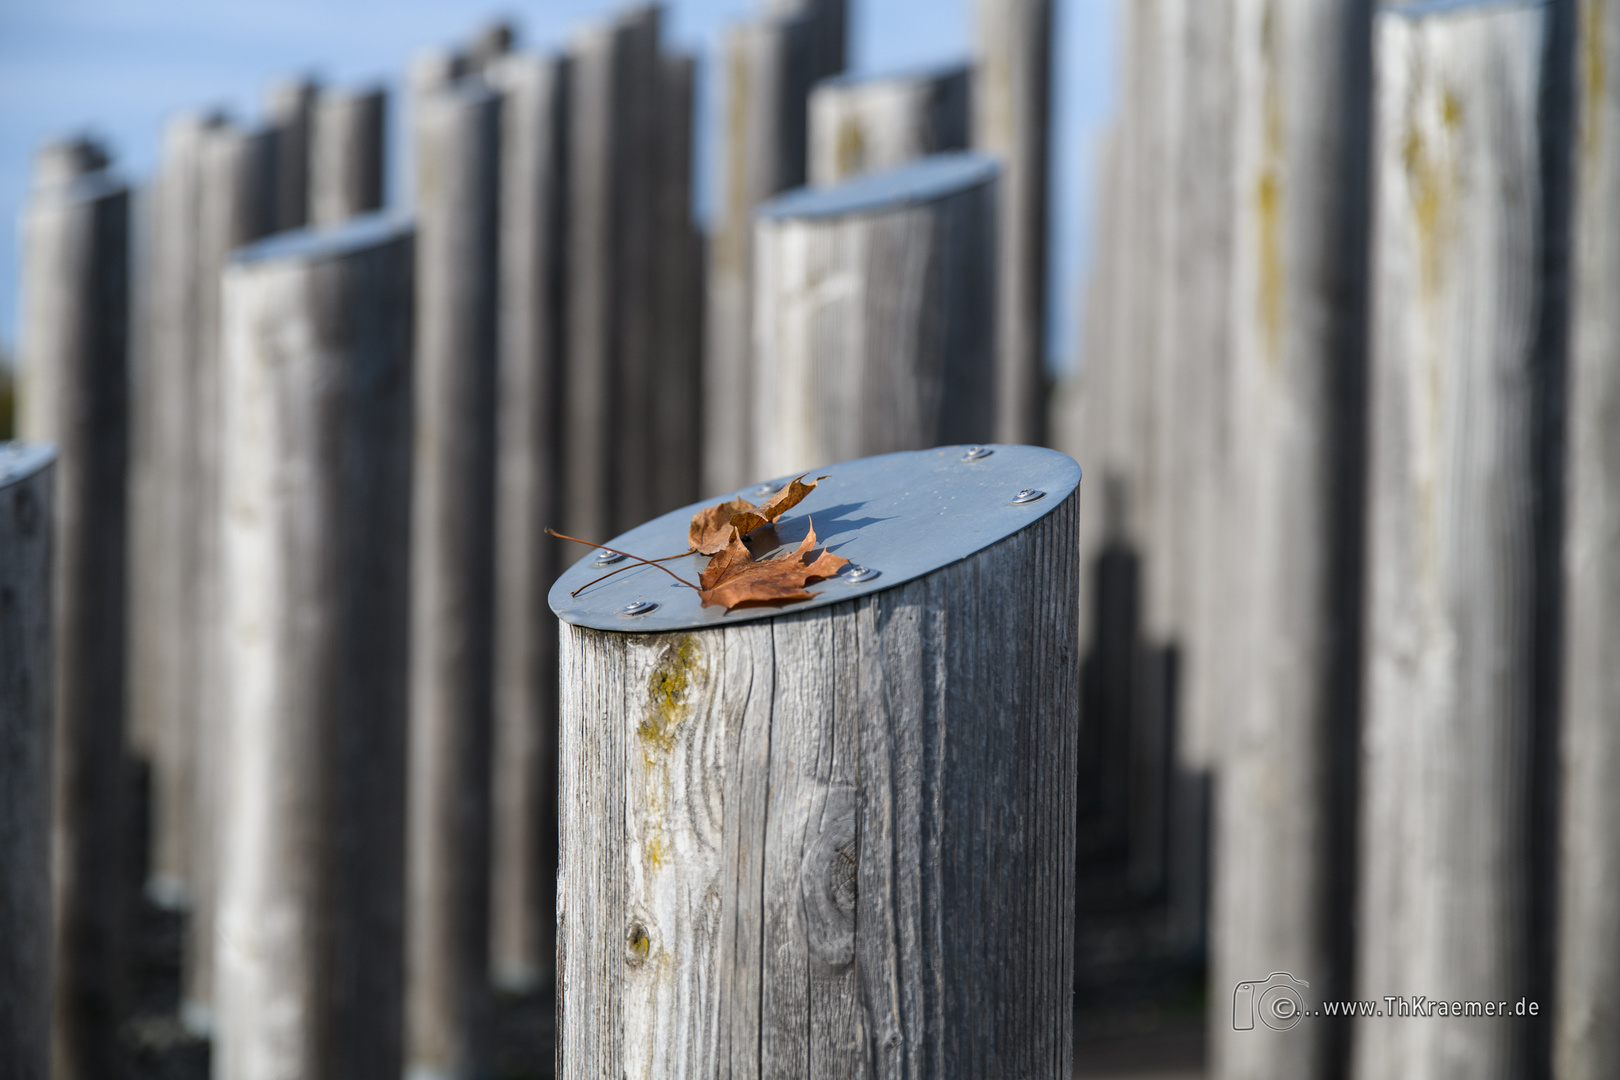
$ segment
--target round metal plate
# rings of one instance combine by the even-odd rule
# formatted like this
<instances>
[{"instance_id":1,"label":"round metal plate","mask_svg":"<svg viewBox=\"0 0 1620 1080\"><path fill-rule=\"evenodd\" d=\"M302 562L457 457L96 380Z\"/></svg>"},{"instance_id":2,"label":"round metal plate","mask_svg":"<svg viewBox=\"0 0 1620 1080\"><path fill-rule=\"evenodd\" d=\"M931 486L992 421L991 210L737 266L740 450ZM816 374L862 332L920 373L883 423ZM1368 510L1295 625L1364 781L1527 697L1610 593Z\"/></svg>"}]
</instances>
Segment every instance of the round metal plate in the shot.
<instances>
[{"instance_id":1,"label":"round metal plate","mask_svg":"<svg viewBox=\"0 0 1620 1080\"><path fill-rule=\"evenodd\" d=\"M877 574L852 581L846 574L809 586L815 599L781 607L750 607L726 614L720 606L702 608L698 593L651 566L634 566L570 595L616 567L599 567L595 550L580 549L583 556L557 580L548 599L561 620L595 629L645 633L723 625L803 611L895 587L969 556L1014 533L1059 507L1080 482L1080 466L1066 454L1032 446L996 445L992 454L964 461L965 445L876 456L809 471L808 477L827 476L810 495L776 524L781 545L797 545L813 521L819 544ZM679 509L629 531L606 545L647 558L660 558L686 549L689 522L695 511L738 495L760 504L762 485L756 484ZM691 554L662 564L694 585L707 558ZM1043 490L1046 497L1020 504L1014 501L1024 489ZM638 615L623 614L635 605L650 602L658 606ZM773 491L790 478L779 478L770 485Z\"/></svg>"},{"instance_id":2,"label":"round metal plate","mask_svg":"<svg viewBox=\"0 0 1620 1080\"><path fill-rule=\"evenodd\" d=\"M0 442L0 487L22 480L52 462L57 454L55 444L46 442Z\"/></svg>"}]
</instances>

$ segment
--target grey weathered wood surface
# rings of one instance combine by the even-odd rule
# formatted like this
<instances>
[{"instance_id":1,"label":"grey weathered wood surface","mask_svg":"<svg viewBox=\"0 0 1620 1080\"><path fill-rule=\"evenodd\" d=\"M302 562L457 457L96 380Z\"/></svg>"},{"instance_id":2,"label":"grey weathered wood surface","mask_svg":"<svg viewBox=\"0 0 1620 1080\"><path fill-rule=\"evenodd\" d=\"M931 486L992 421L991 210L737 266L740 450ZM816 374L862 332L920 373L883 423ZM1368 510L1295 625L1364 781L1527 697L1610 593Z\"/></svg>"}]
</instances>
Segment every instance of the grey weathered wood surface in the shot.
<instances>
[{"instance_id":1,"label":"grey weathered wood surface","mask_svg":"<svg viewBox=\"0 0 1620 1080\"><path fill-rule=\"evenodd\" d=\"M72 146L44 150L23 224L25 281L18 434L21 439L57 444L54 606L55 738L53 1011L55 1067L59 1076L86 1078L122 1076L119 1048L127 911L124 709L125 641L126 484L128 460L129 258L130 200L128 188L100 168L107 160L97 147L80 147L79 162L92 167L71 178L59 167Z\"/></svg>"},{"instance_id":2,"label":"grey weathered wood surface","mask_svg":"<svg viewBox=\"0 0 1620 1080\"><path fill-rule=\"evenodd\" d=\"M977 151L1000 157L1004 170L1001 188L998 273L997 441L1014 443L1039 443L1045 440L1046 388L1045 365L1047 262L1047 179L1050 148L1052 0L976 0L974 8L975 49L971 144Z\"/></svg>"},{"instance_id":3,"label":"grey weathered wood surface","mask_svg":"<svg viewBox=\"0 0 1620 1080\"><path fill-rule=\"evenodd\" d=\"M1568 518L1565 555L1565 630L1562 875L1555 1054L1556 1075L1574 1080L1594 1080L1620 1072L1620 918L1620 742L1620 666L1614 662L1615 643L1620 641L1620 316L1613 301L1620 276L1620 183L1620 3L1599 0L1581 5L1575 58L1577 102L1574 150L1577 209L1572 229L1574 263L1571 372L1569 397Z\"/></svg>"},{"instance_id":4,"label":"grey weathered wood surface","mask_svg":"<svg viewBox=\"0 0 1620 1080\"><path fill-rule=\"evenodd\" d=\"M311 178L315 112L322 95L317 85L308 78L293 78L279 81L270 88L265 101L266 124L274 133L273 206L270 212L270 232L283 231L303 226L311 220Z\"/></svg>"},{"instance_id":5,"label":"grey weathered wood surface","mask_svg":"<svg viewBox=\"0 0 1620 1080\"><path fill-rule=\"evenodd\" d=\"M656 330L652 372L651 441L649 516L654 516L699 499L702 425L706 413L701 399L705 258L704 235L692 216L695 109L698 63L691 55L667 54L660 58L658 187L655 193L659 251L654 315Z\"/></svg>"},{"instance_id":6,"label":"grey weathered wood surface","mask_svg":"<svg viewBox=\"0 0 1620 1080\"><path fill-rule=\"evenodd\" d=\"M54 454L39 460L39 447L0 443L0 598L0 757L0 1073L23 1080L45 1080L52 1075L51 886L53 670L52 665Z\"/></svg>"},{"instance_id":7,"label":"grey weathered wood surface","mask_svg":"<svg viewBox=\"0 0 1620 1080\"><path fill-rule=\"evenodd\" d=\"M310 146L309 221L318 226L338 224L354 216L382 208L384 199L387 92L382 86L348 91L323 91L313 112Z\"/></svg>"},{"instance_id":8,"label":"grey weathered wood surface","mask_svg":"<svg viewBox=\"0 0 1620 1080\"><path fill-rule=\"evenodd\" d=\"M843 70L843 44L847 13L844 1L784 4L730 30L724 42L725 94L721 156L717 172L722 194L716 212L707 270L703 399L712 416L729 418L727 423L704 423L702 488L706 491L732 490L757 477L751 458L754 437L752 335L754 212L758 204L805 181L808 95L815 81Z\"/></svg>"},{"instance_id":9,"label":"grey weathered wood surface","mask_svg":"<svg viewBox=\"0 0 1620 1080\"><path fill-rule=\"evenodd\" d=\"M1070 1076L1073 882L1076 492L1050 514L993 547L897 588L804 614L687 633L632 635L562 626L563 834L560 933L559 1076Z\"/></svg>"},{"instance_id":10,"label":"grey weathered wood surface","mask_svg":"<svg viewBox=\"0 0 1620 1080\"><path fill-rule=\"evenodd\" d=\"M490 851L497 357L499 98L477 82L466 81L422 94L415 119L415 190L417 221L415 316L415 423L412 525L407 944L407 1067L451 1077L478 1076L488 1067L491 1014L489 973Z\"/></svg>"},{"instance_id":11,"label":"grey weathered wood surface","mask_svg":"<svg viewBox=\"0 0 1620 1080\"><path fill-rule=\"evenodd\" d=\"M396 1080L401 1074L404 968L405 800L411 448L412 228L371 218L331 231L291 233L243 251L226 273L223 392L227 441L223 471L226 644L230 675L223 713L231 752L222 762L214 1077L348 1077Z\"/></svg>"},{"instance_id":12,"label":"grey weathered wood surface","mask_svg":"<svg viewBox=\"0 0 1620 1080\"><path fill-rule=\"evenodd\" d=\"M469 41L463 53L466 59L467 74L486 75L507 56L511 54L518 35L513 24L504 20L494 20L480 28Z\"/></svg>"},{"instance_id":13,"label":"grey weathered wood surface","mask_svg":"<svg viewBox=\"0 0 1620 1080\"><path fill-rule=\"evenodd\" d=\"M771 419L755 433L753 464L761 476L788 475L835 461L951 443L989 442L993 431L997 164L986 157L960 154L935 156L896 170L785 197L760 209L755 242L756 275L753 415Z\"/></svg>"},{"instance_id":14,"label":"grey weathered wood surface","mask_svg":"<svg viewBox=\"0 0 1620 1080\"><path fill-rule=\"evenodd\" d=\"M892 168L933 153L964 149L968 143L970 99L970 71L964 64L880 76L832 78L817 84L810 94L808 129L808 182L823 186L864 173Z\"/></svg>"},{"instance_id":15,"label":"grey weathered wood surface","mask_svg":"<svg viewBox=\"0 0 1620 1080\"><path fill-rule=\"evenodd\" d=\"M498 986L526 990L553 982L555 960L556 776L556 621L547 604L547 591L560 570L557 543L543 531L557 522L564 331L567 60L514 54L493 67L488 75L502 95L498 457L497 482L492 971Z\"/></svg>"},{"instance_id":16,"label":"grey weathered wood surface","mask_svg":"<svg viewBox=\"0 0 1620 1080\"><path fill-rule=\"evenodd\" d=\"M1436 1000L1519 1000L1531 978L1532 743L1537 717L1533 680L1535 572L1537 380L1534 346L1543 232L1538 107L1548 10L1535 3L1481 3L1408 14L1390 8L1375 25L1377 205L1373 252L1369 643L1362 833L1364 844L1358 971L1362 995L1420 987ZM1358 1077L1522 1076L1530 1073L1528 1021L1512 1018L1451 1023L1365 1023L1356 1030L1355 1065Z\"/></svg>"}]
</instances>

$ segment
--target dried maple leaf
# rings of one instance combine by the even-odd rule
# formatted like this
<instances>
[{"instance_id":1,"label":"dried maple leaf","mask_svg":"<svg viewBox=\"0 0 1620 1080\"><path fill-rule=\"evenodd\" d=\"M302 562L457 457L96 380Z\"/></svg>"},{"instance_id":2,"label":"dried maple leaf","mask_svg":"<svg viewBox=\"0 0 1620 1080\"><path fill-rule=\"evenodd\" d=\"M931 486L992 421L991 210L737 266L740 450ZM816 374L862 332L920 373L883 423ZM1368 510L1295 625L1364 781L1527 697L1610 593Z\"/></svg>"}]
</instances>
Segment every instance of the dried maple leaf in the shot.
<instances>
[{"instance_id":1,"label":"dried maple leaf","mask_svg":"<svg viewBox=\"0 0 1620 1080\"><path fill-rule=\"evenodd\" d=\"M727 612L746 606L787 604L811 599L815 595L805 590L807 584L834 576L849 561L826 550L814 552L816 537L812 522L808 533L797 549L787 555L756 561L736 532L725 548L711 560L699 577L702 606L723 605Z\"/></svg>"},{"instance_id":2,"label":"dried maple leaf","mask_svg":"<svg viewBox=\"0 0 1620 1080\"><path fill-rule=\"evenodd\" d=\"M699 511L694 515L689 526L689 544L692 550L704 555L715 555L724 550L731 539L734 529L732 522L734 516L757 510L756 505L742 498L736 498Z\"/></svg>"},{"instance_id":3,"label":"dried maple leaf","mask_svg":"<svg viewBox=\"0 0 1620 1080\"><path fill-rule=\"evenodd\" d=\"M802 475L791 481L769 501L757 509L751 506L745 508L731 517L730 522L744 536L762 526L775 523L781 515L801 502L826 476L819 477L805 485Z\"/></svg>"}]
</instances>

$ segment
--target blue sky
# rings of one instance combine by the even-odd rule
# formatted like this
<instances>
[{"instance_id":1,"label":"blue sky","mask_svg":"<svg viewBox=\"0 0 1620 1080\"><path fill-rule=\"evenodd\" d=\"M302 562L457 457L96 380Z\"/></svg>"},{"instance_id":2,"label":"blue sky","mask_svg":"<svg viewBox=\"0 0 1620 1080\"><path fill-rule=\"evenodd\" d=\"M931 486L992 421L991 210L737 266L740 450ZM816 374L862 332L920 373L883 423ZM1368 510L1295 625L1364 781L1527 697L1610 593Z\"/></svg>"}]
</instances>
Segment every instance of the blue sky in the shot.
<instances>
[{"instance_id":1,"label":"blue sky","mask_svg":"<svg viewBox=\"0 0 1620 1080\"><path fill-rule=\"evenodd\" d=\"M0 343L13 346L17 337L18 221L26 196L30 158L39 144L62 134L89 131L108 140L121 173L143 183L155 166L162 125L167 115L184 108L221 107L245 122L255 118L263 91L277 77L308 71L333 84L386 81L395 86L415 50L462 40L497 15L516 21L523 49L552 50L564 45L576 27L628 4L618 0L541 0L488 6L405 0L0 0ZM1090 234L1093 149L1112 109L1117 0L1058 0L1053 183L1053 360L1066 367L1073 353L1078 292ZM966 56L969 49L969 0L852 0L852 69L876 72ZM704 58L713 56L725 25L755 8L753 0L666 0L666 34L673 43ZM700 119L700 213L712 198L713 125ZM707 118L719 107L717 68L707 65L700 111Z\"/></svg>"}]
</instances>

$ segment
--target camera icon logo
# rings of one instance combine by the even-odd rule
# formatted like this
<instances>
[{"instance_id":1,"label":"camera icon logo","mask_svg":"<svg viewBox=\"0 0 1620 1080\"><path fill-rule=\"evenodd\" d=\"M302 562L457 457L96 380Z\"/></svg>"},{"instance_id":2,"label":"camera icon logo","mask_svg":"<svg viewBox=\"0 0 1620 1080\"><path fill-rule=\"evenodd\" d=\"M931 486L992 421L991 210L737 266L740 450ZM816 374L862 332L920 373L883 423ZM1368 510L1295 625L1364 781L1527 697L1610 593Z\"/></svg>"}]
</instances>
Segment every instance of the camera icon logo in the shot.
<instances>
[{"instance_id":1,"label":"camera icon logo","mask_svg":"<svg viewBox=\"0 0 1620 1080\"><path fill-rule=\"evenodd\" d=\"M1257 1012L1262 1023L1271 1030L1284 1031L1292 1029L1306 1013L1301 991L1308 988L1309 984L1286 972L1275 972L1263 981L1242 981L1235 986L1233 1000L1233 1026L1235 1030L1252 1030L1255 1026L1255 1017Z\"/></svg>"}]
</instances>

